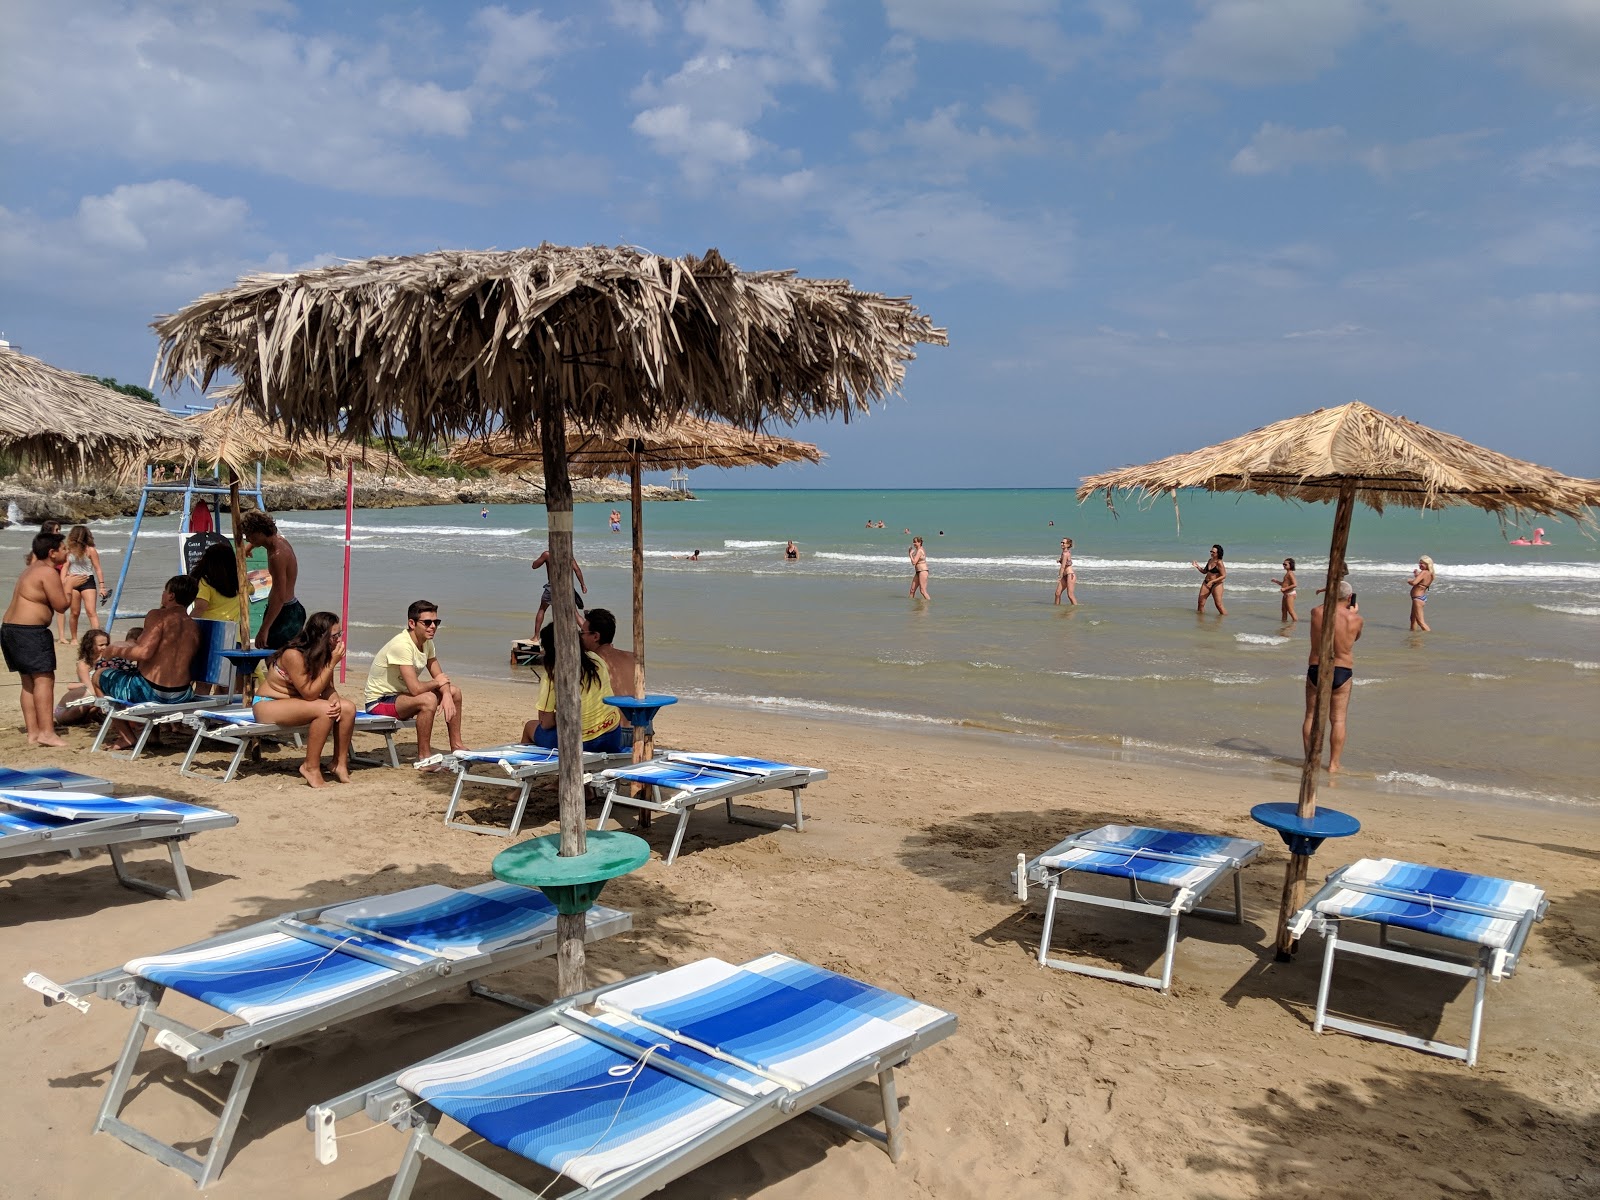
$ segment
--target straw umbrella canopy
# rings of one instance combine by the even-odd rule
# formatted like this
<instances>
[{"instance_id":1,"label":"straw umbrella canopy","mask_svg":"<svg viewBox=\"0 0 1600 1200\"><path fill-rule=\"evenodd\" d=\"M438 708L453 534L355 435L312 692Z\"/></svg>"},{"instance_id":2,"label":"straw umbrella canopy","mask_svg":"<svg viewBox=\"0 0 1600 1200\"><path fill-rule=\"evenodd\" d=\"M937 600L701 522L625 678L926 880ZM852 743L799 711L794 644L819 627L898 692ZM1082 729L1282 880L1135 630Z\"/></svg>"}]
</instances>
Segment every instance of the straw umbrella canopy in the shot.
<instances>
[{"instance_id":1,"label":"straw umbrella canopy","mask_svg":"<svg viewBox=\"0 0 1600 1200\"><path fill-rule=\"evenodd\" d=\"M411 437L438 442L502 430L516 439L538 437L543 456L556 622L569 629L577 620L571 593L572 495L565 450L567 425L598 432L695 411L753 429L766 422L861 412L898 389L918 343L943 344L947 336L909 301L856 290L843 280L807 280L790 271L740 272L713 249L701 256L661 257L636 248L541 246L508 251L448 251L347 263L300 273L254 275L153 323L161 342L156 374L170 383L187 377L205 387L218 371L232 371L244 388L244 398L292 434L405 429ZM584 853L577 647L559 638L555 682L560 746L561 856ZM582 981L582 917L561 916L558 964L563 991Z\"/></svg>"},{"instance_id":2,"label":"straw umbrella canopy","mask_svg":"<svg viewBox=\"0 0 1600 1200\"><path fill-rule=\"evenodd\" d=\"M155 404L121 393L83 375L59 369L7 346L0 346L0 452L60 475L80 475L92 470L122 471L132 458L170 453L181 458L197 437L181 420Z\"/></svg>"},{"instance_id":3,"label":"straw umbrella canopy","mask_svg":"<svg viewBox=\"0 0 1600 1200\"><path fill-rule=\"evenodd\" d=\"M645 638L643 608L644 575L641 474L646 470L690 469L703 466L730 468L750 466L772 467L795 462L820 463L824 454L813 444L742 428L682 413L675 419L645 423L630 419L608 434L569 431L566 447L569 471L580 476L629 475L631 484L634 679L630 682L635 698L644 697ZM451 451L451 458L467 466L509 473L542 468L542 455L536 446L499 434L489 438L463 443ZM649 755L648 738L635 738L635 759Z\"/></svg>"},{"instance_id":4,"label":"straw umbrella canopy","mask_svg":"<svg viewBox=\"0 0 1600 1200\"><path fill-rule=\"evenodd\" d=\"M322 435L292 437L280 427L265 420L257 409L237 401L234 388L225 388L218 393L223 401L211 409L184 417L184 424L198 431L199 437L193 456L197 462L225 465L236 474L244 472L251 464L276 459L291 463L309 460L330 463L342 463L361 455L364 448L350 441Z\"/></svg>"},{"instance_id":5,"label":"straw umbrella canopy","mask_svg":"<svg viewBox=\"0 0 1600 1200\"><path fill-rule=\"evenodd\" d=\"M1406 419L1354 402L1280 421L1210 447L1084 478L1077 494L1080 501L1102 490L1109 506L1117 490L1153 495L1191 488L1225 492L1249 492L1297 500L1336 502L1325 594L1331 601L1345 572L1345 557L1354 506L1357 500L1379 512L1390 505L1428 510L1466 503L1504 518L1523 514L1566 515L1582 525L1594 523L1589 509L1600 505L1600 481L1571 477L1539 465L1506 456ZM1318 765L1332 689L1332 670L1320 671L1299 795L1299 817L1314 816ZM1285 961L1292 947L1286 921L1302 904L1309 856L1293 854L1286 878L1278 931L1278 958ZM1335 620L1322 620L1318 661L1332 663Z\"/></svg>"}]
</instances>

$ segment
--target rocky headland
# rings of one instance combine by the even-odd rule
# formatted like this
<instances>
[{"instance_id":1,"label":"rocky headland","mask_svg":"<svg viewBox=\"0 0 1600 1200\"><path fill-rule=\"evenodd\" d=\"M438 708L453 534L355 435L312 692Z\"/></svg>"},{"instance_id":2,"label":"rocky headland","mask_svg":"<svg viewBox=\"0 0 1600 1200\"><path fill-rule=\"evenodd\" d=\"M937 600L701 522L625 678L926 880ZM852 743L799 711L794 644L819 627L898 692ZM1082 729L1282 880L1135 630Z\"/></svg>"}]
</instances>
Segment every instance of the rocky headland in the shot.
<instances>
[{"instance_id":1,"label":"rocky headland","mask_svg":"<svg viewBox=\"0 0 1600 1200\"><path fill-rule=\"evenodd\" d=\"M544 491L540 480L496 476L463 479L408 473L365 471L356 469L355 498L357 508L389 508L455 504L482 505L543 503ZM0 510L9 520L32 524L51 518L70 523L133 515L137 508L141 489L120 482L84 480L67 484L35 476L15 475L0 478ZM267 509L273 512L342 509L345 504L345 479L341 471L332 477L317 472L262 480ZM623 505L631 492L625 479L573 479L575 501ZM153 494L145 512L157 515L182 509L182 493ZM642 494L647 501L673 501L693 498L692 494L658 486L645 486Z\"/></svg>"}]
</instances>

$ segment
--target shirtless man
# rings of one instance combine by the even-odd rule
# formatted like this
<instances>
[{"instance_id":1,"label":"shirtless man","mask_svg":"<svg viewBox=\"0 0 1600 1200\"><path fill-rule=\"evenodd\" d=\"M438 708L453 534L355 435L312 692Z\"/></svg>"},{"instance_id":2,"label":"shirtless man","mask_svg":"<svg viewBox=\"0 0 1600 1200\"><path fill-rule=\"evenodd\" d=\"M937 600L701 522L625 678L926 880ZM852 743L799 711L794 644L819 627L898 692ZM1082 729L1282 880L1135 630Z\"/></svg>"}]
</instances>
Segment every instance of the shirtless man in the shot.
<instances>
[{"instance_id":1,"label":"shirtless man","mask_svg":"<svg viewBox=\"0 0 1600 1200\"><path fill-rule=\"evenodd\" d=\"M56 614L66 611L69 601L60 570L68 558L61 533L40 533L33 538L29 562L16 583L0 629L0 646L6 666L20 677L20 702L29 744L60 747L66 744L57 734L53 719L56 657L52 626Z\"/></svg>"},{"instance_id":2,"label":"shirtless man","mask_svg":"<svg viewBox=\"0 0 1600 1200\"><path fill-rule=\"evenodd\" d=\"M552 593L549 578L551 557L547 547L530 565L534 571L544 566L548 576L542 588L541 599L537 610L534 633L534 638L538 638L543 628L545 612L552 606ZM572 571L583 593L574 590L574 598L581 621L585 606L582 596L587 594L587 586L580 566L574 557L571 563Z\"/></svg>"},{"instance_id":3,"label":"shirtless man","mask_svg":"<svg viewBox=\"0 0 1600 1200\"><path fill-rule=\"evenodd\" d=\"M96 692L132 704L152 702L174 704L194 699L191 669L199 644L199 629L187 610L197 597L198 581L189 575L177 575L166 581L159 606L147 613L139 640L112 644L106 657L125 659L131 667L104 667L93 676ZM126 749L133 745L131 727L117 723L119 738L115 748Z\"/></svg>"},{"instance_id":4,"label":"shirtless man","mask_svg":"<svg viewBox=\"0 0 1600 1200\"><path fill-rule=\"evenodd\" d=\"M279 531L273 518L264 512L252 511L243 516L240 523L240 533L251 548L265 548L271 587L255 644L257 649L280 649L304 627L307 612L297 597L298 560L293 547Z\"/></svg>"},{"instance_id":5,"label":"shirtless man","mask_svg":"<svg viewBox=\"0 0 1600 1200\"><path fill-rule=\"evenodd\" d=\"M617 626L614 615L607 609L591 609L582 618L581 640L584 651L596 653L605 661L610 673L613 686L619 694L632 695L634 684L636 659L635 654L612 645Z\"/></svg>"},{"instance_id":6,"label":"shirtless man","mask_svg":"<svg viewBox=\"0 0 1600 1200\"><path fill-rule=\"evenodd\" d=\"M1330 773L1339 772L1346 735L1346 720L1353 683L1353 647L1361 635L1364 623L1356 607L1353 589L1348 581L1338 583L1333 648L1333 687L1329 717ZM1310 651L1305 692L1306 704L1302 731L1304 752L1310 754L1311 729L1319 677L1319 659L1325 604L1318 604L1310 612Z\"/></svg>"},{"instance_id":7,"label":"shirtless man","mask_svg":"<svg viewBox=\"0 0 1600 1200\"><path fill-rule=\"evenodd\" d=\"M1430 556L1424 555L1419 558L1418 566L1408 582L1411 600L1410 617L1410 631L1432 631L1424 618L1424 606L1427 599L1427 595L1435 580L1434 563Z\"/></svg>"}]
</instances>

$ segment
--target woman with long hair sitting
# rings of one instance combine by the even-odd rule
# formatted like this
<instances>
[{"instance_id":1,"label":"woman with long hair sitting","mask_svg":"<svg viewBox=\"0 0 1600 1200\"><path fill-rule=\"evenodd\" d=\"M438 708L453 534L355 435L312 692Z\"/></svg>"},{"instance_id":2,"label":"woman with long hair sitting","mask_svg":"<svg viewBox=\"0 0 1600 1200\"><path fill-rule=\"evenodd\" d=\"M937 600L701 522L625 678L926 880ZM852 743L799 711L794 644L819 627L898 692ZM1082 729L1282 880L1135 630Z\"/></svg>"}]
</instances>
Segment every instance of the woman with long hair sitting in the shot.
<instances>
[{"instance_id":1,"label":"woman with long hair sitting","mask_svg":"<svg viewBox=\"0 0 1600 1200\"><path fill-rule=\"evenodd\" d=\"M614 694L608 666L598 654L583 651L580 635L574 633L571 644L573 653L578 654L583 746L585 750L613 753L626 750L630 744L629 731L622 729L620 711L603 703L603 697ZM538 716L524 725L523 743L548 748L557 747L556 706L554 680L556 641L555 624L545 625L540 634L543 670L537 706Z\"/></svg>"},{"instance_id":2,"label":"woman with long hair sitting","mask_svg":"<svg viewBox=\"0 0 1600 1200\"><path fill-rule=\"evenodd\" d=\"M228 693L230 665L221 653L238 646L238 628L241 612L238 566L234 548L226 542L209 545L189 574L198 581L197 597L189 611L194 620L214 623L201 626L201 649L198 656L204 659L195 672L194 689L197 695Z\"/></svg>"},{"instance_id":3,"label":"woman with long hair sitting","mask_svg":"<svg viewBox=\"0 0 1600 1200\"><path fill-rule=\"evenodd\" d=\"M339 782L349 782L348 756L357 709L353 702L338 695L333 685L334 670L347 653L338 615L319 611L265 665L265 681L258 687L253 709L256 721L291 727L305 726L306 756L298 771L312 788L325 785L320 756L330 731L335 735L333 775Z\"/></svg>"}]
</instances>

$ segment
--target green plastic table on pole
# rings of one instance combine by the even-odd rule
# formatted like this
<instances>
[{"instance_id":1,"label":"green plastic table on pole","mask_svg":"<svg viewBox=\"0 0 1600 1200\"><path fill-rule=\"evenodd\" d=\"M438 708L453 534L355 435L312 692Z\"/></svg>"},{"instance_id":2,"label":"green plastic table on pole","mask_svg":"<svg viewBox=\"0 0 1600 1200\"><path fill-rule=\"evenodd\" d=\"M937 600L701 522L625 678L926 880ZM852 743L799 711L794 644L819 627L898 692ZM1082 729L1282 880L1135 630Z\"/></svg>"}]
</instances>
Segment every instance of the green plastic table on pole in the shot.
<instances>
[{"instance_id":1,"label":"green plastic table on pole","mask_svg":"<svg viewBox=\"0 0 1600 1200\"><path fill-rule=\"evenodd\" d=\"M540 889L556 907L558 912L567 915L581 914L593 907L607 881L634 871L650 859L650 845L640 837L620 831L594 831L586 834L586 853L562 858L558 833L531 839L512 845L496 855L491 868L497 880Z\"/></svg>"}]
</instances>

